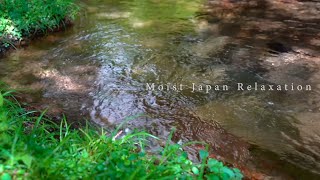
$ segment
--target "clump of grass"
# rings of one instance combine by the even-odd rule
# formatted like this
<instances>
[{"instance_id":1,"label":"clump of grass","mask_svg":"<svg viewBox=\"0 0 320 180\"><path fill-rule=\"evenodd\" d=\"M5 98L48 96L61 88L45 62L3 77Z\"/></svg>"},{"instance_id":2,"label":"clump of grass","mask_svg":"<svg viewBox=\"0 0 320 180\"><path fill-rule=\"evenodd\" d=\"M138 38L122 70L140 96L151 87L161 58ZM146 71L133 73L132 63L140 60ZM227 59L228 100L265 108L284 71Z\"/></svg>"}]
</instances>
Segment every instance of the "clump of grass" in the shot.
<instances>
[{"instance_id":1,"label":"clump of grass","mask_svg":"<svg viewBox=\"0 0 320 180\"><path fill-rule=\"evenodd\" d=\"M13 40L20 40L24 37L27 37L38 32L44 32L48 30L56 28L66 21L66 19L73 19L78 9L78 7L74 4L74 0L0 0L0 41L7 42Z\"/></svg>"},{"instance_id":2,"label":"clump of grass","mask_svg":"<svg viewBox=\"0 0 320 180\"><path fill-rule=\"evenodd\" d=\"M226 179L241 179L242 175L238 169L226 167L222 162L209 158L207 150L201 150L199 153L202 163L194 163L187 158L187 153L182 150L183 145L168 143L164 148L152 153L148 152L145 147L148 143L148 138L157 138L145 132L136 132L127 134L120 138L116 135L118 130L109 132L103 129L98 129L88 125L80 129L72 129L64 119L59 125L44 117L44 113L37 117L34 113L25 111L14 99L9 92L1 92L0 98L0 178L3 180L18 179Z\"/></svg>"}]
</instances>

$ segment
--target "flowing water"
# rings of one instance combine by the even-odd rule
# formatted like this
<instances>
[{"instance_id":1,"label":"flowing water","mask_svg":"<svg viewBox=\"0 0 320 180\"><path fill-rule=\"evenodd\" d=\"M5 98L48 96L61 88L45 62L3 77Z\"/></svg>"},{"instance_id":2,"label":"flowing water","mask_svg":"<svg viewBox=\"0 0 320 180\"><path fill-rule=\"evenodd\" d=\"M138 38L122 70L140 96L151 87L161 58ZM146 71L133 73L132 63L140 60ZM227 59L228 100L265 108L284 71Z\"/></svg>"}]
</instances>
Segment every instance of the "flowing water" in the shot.
<instances>
[{"instance_id":1,"label":"flowing water","mask_svg":"<svg viewBox=\"0 0 320 180\"><path fill-rule=\"evenodd\" d=\"M208 142L211 146L216 157L226 161L258 169L269 176L277 178L281 174L286 174L296 179L303 178L308 179L319 178L320 168L320 70L320 17L320 4L315 1L275 0L246 1L156 0L99 0L87 1L83 0L83 11L74 26L63 32L55 33L34 41L27 48L17 50L0 60L0 74L1 80L20 90L21 95L28 104L40 109L48 108L51 114L66 114L70 120L78 120L89 119L103 126L118 125L126 118L142 114L147 115L127 122L129 129L144 129L161 137L167 137L173 127L177 128L174 139L183 141L200 140ZM312 90L267 91L242 91L237 89L237 83L241 83L254 85L255 81L259 84L292 85L312 86ZM157 85L168 84L173 85L186 85L182 90L159 90ZM213 89L206 94L205 90L192 92L192 83L205 86L211 85ZM214 85L227 85L230 89L223 91L221 86L219 90L214 90ZM155 91L147 90L147 83L155 83Z\"/></svg>"}]
</instances>

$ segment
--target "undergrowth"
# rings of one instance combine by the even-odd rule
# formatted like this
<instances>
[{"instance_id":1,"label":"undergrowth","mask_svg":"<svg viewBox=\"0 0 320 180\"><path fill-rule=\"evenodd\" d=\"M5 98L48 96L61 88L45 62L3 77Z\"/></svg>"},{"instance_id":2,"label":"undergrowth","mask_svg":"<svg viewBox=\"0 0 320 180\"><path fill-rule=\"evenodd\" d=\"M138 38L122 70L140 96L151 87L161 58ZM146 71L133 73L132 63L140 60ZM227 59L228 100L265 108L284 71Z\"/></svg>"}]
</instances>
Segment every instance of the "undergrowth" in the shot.
<instances>
[{"instance_id":1,"label":"undergrowth","mask_svg":"<svg viewBox=\"0 0 320 180\"><path fill-rule=\"evenodd\" d=\"M75 15L79 8L74 4L74 0L0 0L0 40L7 45L13 40L20 40L24 37L28 37L39 32L43 33L51 29L51 30L56 28L62 24L68 19L73 19Z\"/></svg>"},{"instance_id":2,"label":"undergrowth","mask_svg":"<svg viewBox=\"0 0 320 180\"><path fill-rule=\"evenodd\" d=\"M1 91L0 96L0 177L2 180L19 179L213 179L211 180L220 179L226 180L231 179L242 179L242 173L237 169L224 166L223 163L208 157L208 150L200 150L199 155L202 163L195 163L188 159L187 153L183 151L183 145L171 143L169 138L165 147L154 152L147 152L148 140L156 137L144 132L135 132L127 134L122 137L118 136L120 127L110 132L102 128L98 128L88 125L80 129L71 128L69 124L64 119L59 125L53 122L42 114L37 116L33 112L29 112L22 108L10 93Z\"/></svg>"}]
</instances>

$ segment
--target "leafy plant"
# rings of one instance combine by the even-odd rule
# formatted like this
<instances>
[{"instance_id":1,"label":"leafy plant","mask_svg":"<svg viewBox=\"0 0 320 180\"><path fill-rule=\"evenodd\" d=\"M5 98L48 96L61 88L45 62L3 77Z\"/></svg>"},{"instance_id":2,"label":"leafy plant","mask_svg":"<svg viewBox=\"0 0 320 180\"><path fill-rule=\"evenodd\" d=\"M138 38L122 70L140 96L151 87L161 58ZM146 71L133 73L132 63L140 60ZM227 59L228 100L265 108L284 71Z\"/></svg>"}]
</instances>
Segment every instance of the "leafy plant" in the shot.
<instances>
[{"instance_id":1,"label":"leafy plant","mask_svg":"<svg viewBox=\"0 0 320 180\"><path fill-rule=\"evenodd\" d=\"M44 32L50 29L56 28L66 21L66 19L73 19L78 11L78 6L74 5L74 0L10 0L0 0L0 41L8 40L20 40L24 37L28 37L35 33L40 32Z\"/></svg>"},{"instance_id":2,"label":"leafy plant","mask_svg":"<svg viewBox=\"0 0 320 180\"><path fill-rule=\"evenodd\" d=\"M242 174L238 169L226 167L223 163L214 159L208 158L209 154L207 150L200 150L199 155L202 163L195 163L188 159L187 153L182 149L189 144L182 145L171 143L170 138L167 141L167 145L151 153L148 149L149 140L158 138L144 132L136 132L125 134L121 138L120 127L113 131L108 131L102 128L96 128L88 124L80 129L73 129L64 118L59 125L44 117L45 111L39 116L35 116L33 112L29 112L24 110L9 92L0 92L0 178L4 180L17 179L214 179L220 179L224 180L233 179L242 179Z\"/></svg>"}]
</instances>

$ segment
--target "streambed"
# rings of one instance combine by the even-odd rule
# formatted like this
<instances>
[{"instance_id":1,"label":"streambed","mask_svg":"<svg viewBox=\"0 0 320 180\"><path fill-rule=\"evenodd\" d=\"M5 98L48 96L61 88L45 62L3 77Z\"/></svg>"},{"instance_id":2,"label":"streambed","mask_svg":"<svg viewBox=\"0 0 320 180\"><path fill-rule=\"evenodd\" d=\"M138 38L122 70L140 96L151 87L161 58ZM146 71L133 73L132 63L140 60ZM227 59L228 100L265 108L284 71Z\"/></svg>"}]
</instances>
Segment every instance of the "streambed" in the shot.
<instances>
[{"instance_id":1,"label":"streambed","mask_svg":"<svg viewBox=\"0 0 320 180\"><path fill-rule=\"evenodd\" d=\"M34 41L27 48L18 50L0 60L0 79L24 93L24 101L40 109L48 108L51 114L66 114L69 119L81 121L85 118L104 126L120 124L125 118L139 114L147 115L128 122L128 128L144 129L160 137L167 137L174 126L177 130L175 140L187 141L200 140L207 142L213 147L215 155L231 163L236 163L256 169L272 177L285 176L312 178L319 177L320 169L320 84L320 32L319 3L312 1L254 1L186 1L158 0L143 1L139 0L131 1L94 0L83 2L85 9L73 27L63 32L56 33ZM192 83L206 87L218 85L234 86L238 83L245 85L265 84L310 86L311 90L293 90L253 91L231 88L227 90L211 91L202 90L192 91ZM148 82L157 85L169 83L189 85L189 88L178 90L149 90L145 87Z\"/></svg>"}]
</instances>

